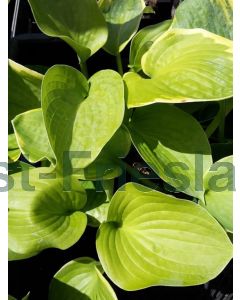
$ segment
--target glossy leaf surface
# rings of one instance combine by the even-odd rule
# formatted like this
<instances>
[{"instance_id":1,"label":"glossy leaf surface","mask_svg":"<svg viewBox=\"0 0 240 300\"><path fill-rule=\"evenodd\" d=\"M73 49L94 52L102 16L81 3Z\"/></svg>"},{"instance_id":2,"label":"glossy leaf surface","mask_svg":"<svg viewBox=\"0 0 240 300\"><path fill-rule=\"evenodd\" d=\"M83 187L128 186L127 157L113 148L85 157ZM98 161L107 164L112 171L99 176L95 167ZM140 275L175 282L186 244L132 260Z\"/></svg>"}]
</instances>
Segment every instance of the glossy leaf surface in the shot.
<instances>
[{"instance_id":1,"label":"glossy leaf surface","mask_svg":"<svg viewBox=\"0 0 240 300\"><path fill-rule=\"evenodd\" d=\"M150 48L143 56L141 61L143 72L150 78L144 78L133 72L125 73L124 78L127 88L127 104L129 108L148 105L157 102L181 103L185 102L206 101L215 101L232 97L232 41L201 29L174 29L168 31L157 39Z\"/></svg>"},{"instance_id":2,"label":"glossy leaf surface","mask_svg":"<svg viewBox=\"0 0 240 300\"><path fill-rule=\"evenodd\" d=\"M189 29L194 28L202 28L227 38L232 39L233 35L233 1L231 0L184 0L179 6L176 11L173 23L173 28L185 28Z\"/></svg>"},{"instance_id":3,"label":"glossy leaf surface","mask_svg":"<svg viewBox=\"0 0 240 300\"><path fill-rule=\"evenodd\" d=\"M104 49L112 55L116 55L123 50L128 43L136 32L137 32L140 21L142 17L143 11L145 7L145 4L143 0L110 0L104 0L100 2L100 7L104 15L108 28L108 39L105 45L104 44Z\"/></svg>"},{"instance_id":4,"label":"glossy leaf surface","mask_svg":"<svg viewBox=\"0 0 240 300\"><path fill-rule=\"evenodd\" d=\"M49 142L48 138L47 133L43 119L43 114L41 109L36 109L34 110L28 111L17 116L16 116L12 122L16 137L20 148L22 153L29 162L35 163L42 160L46 158L55 164L55 157L52 149Z\"/></svg>"},{"instance_id":5,"label":"glossy leaf surface","mask_svg":"<svg viewBox=\"0 0 240 300\"><path fill-rule=\"evenodd\" d=\"M9 102L8 100L9 106L9 122L17 115L28 110L40 107L41 88L42 78L43 80L43 75L30 69L23 66L9 59L8 68L8 92Z\"/></svg>"},{"instance_id":6,"label":"glossy leaf surface","mask_svg":"<svg viewBox=\"0 0 240 300\"><path fill-rule=\"evenodd\" d=\"M86 192L80 187L78 182L72 183L72 191L68 192L64 192L63 180L60 178L54 178L54 173L51 175L45 175L51 172L51 168L38 168L11 175L14 181L14 186L9 192L9 213L8 217L9 239L9 249L18 254L26 254L37 253L46 248L53 248L66 249L78 241L85 229L87 221L87 216L80 210L85 206L86 200Z\"/></svg>"},{"instance_id":7,"label":"glossy leaf surface","mask_svg":"<svg viewBox=\"0 0 240 300\"><path fill-rule=\"evenodd\" d=\"M130 67L136 72L140 71L142 67L141 66L141 59L145 52L147 52L152 45L155 40L168 30L172 22L172 20L167 20L160 23L152 25L145 27L138 32L134 37L132 40L131 44L129 60Z\"/></svg>"},{"instance_id":8,"label":"glossy leaf surface","mask_svg":"<svg viewBox=\"0 0 240 300\"><path fill-rule=\"evenodd\" d=\"M40 0L28 0L33 12L34 17L41 31L50 36L61 38L75 50L82 61L86 61L87 59L104 45L107 39L107 27L103 16L97 4L96 0L83 0L79 1L71 0L60 0L56 1Z\"/></svg>"},{"instance_id":9,"label":"glossy leaf surface","mask_svg":"<svg viewBox=\"0 0 240 300\"><path fill-rule=\"evenodd\" d=\"M42 88L42 106L45 123L51 145L57 159L58 168L62 169L65 162L65 153L69 161L71 155L75 155L74 164L74 168L84 168L91 164L95 159L120 126L122 122L125 108L123 82L120 76L117 72L110 70L106 70L98 72L90 78L89 83L79 71L67 66L54 66L45 75Z\"/></svg>"},{"instance_id":10,"label":"glossy leaf surface","mask_svg":"<svg viewBox=\"0 0 240 300\"><path fill-rule=\"evenodd\" d=\"M82 257L74 260L66 264L55 274L50 286L49 295L49 300L63 300L67 299L76 300L118 300L112 288L102 274L103 272L100 263L96 261L91 258L86 257Z\"/></svg>"},{"instance_id":11,"label":"glossy leaf surface","mask_svg":"<svg viewBox=\"0 0 240 300\"><path fill-rule=\"evenodd\" d=\"M212 165L208 173L207 172L204 178L205 188L205 203L203 204L208 211L220 222L227 231L232 232L233 230L233 201L234 179L234 174L233 157L229 156L220 160Z\"/></svg>"},{"instance_id":12,"label":"glossy leaf surface","mask_svg":"<svg viewBox=\"0 0 240 300\"><path fill-rule=\"evenodd\" d=\"M186 113L178 108L168 104L156 104L151 106L136 109L129 126L133 143L136 148L144 160L155 172L158 176L171 185L185 193L202 199L204 194L203 179L204 173L208 170L212 163L211 150L206 134L200 125L191 115Z\"/></svg>"},{"instance_id":13,"label":"glossy leaf surface","mask_svg":"<svg viewBox=\"0 0 240 300\"><path fill-rule=\"evenodd\" d=\"M192 202L175 198L133 183L128 183L115 193L110 205L107 222L102 224L99 230L96 244L99 258L104 270L111 280L121 288L127 290L136 290L156 285L177 286L185 286L202 284L217 276L227 264L232 256L232 245L225 231L211 215L200 206Z\"/></svg>"}]
</instances>

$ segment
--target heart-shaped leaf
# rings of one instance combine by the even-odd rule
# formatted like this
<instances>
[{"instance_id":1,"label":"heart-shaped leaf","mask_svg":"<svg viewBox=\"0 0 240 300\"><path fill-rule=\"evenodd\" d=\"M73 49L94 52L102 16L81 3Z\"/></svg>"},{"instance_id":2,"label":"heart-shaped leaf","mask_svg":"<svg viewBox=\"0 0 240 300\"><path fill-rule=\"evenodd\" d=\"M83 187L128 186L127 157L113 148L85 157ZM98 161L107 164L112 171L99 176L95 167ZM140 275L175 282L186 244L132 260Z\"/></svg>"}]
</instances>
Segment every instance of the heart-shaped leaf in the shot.
<instances>
[{"instance_id":1,"label":"heart-shaped leaf","mask_svg":"<svg viewBox=\"0 0 240 300\"><path fill-rule=\"evenodd\" d=\"M124 0L126 1L118 0L101 0L100 3L100 7L104 15L108 28L108 38L104 48L107 52L113 55L116 55L122 51L137 31L139 26L140 21L142 17L143 11L145 7L145 4L143 0Z\"/></svg>"},{"instance_id":2,"label":"heart-shaped leaf","mask_svg":"<svg viewBox=\"0 0 240 300\"><path fill-rule=\"evenodd\" d=\"M97 4L97 0L83 0L79 1L71 0L60 0L56 1L40 0L28 0L32 10L35 19L41 31L50 36L59 37L71 46L75 50L82 61L85 61L105 44L108 35L107 28L104 18Z\"/></svg>"},{"instance_id":3,"label":"heart-shaped leaf","mask_svg":"<svg viewBox=\"0 0 240 300\"><path fill-rule=\"evenodd\" d=\"M19 64L9 59L8 68L8 87L9 109L9 122L17 115L28 110L40 107L41 86L43 75L42 75Z\"/></svg>"},{"instance_id":4,"label":"heart-shaped leaf","mask_svg":"<svg viewBox=\"0 0 240 300\"><path fill-rule=\"evenodd\" d=\"M176 103L200 101L215 101L232 97L232 41L201 29L174 29L169 30L155 41L149 50L143 55L141 63L143 71L149 78L144 78L133 72L125 73L124 78L127 88L127 104L129 108L148 105L157 102L163 102Z\"/></svg>"},{"instance_id":5,"label":"heart-shaped leaf","mask_svg":"<svg viewBox=\"0 0 240 300\"><path fill-rule=\"evenodd\" d=\"M11 163L16 162L19 158L21 154L21 152L18 145L16 138L14 133L8 135L8 159L9 163Z\"/></svg>"},{"instance_id":6,"label":"heart-shaped leaf","mask_svg":"<svg viewBox=\"0 0 240 300\"><path fill-rule=\"evenodd\" d=\"M205 201L200 201L203 205L223 226L227 231L232 232L233 230L233 201L234 179L234 174L233 157L229 156L222 159L212 165L210 169L206 174L204 178L205 192Z\"/></svg>"},{"instance_id":7,"label":"heart-shaped leaf","mask_svg":"<svg viewBox=\"0 0 240 300\"><path fill-rule=\"evenodd\" d=\"M54 164L55 162L55 157L52 149L49 142L45 126L43 119L43 114L41 109L36 109L34 110L28 111L17 116L16 116L12 122L15 134L20 148L22 153L28 161L34 163L42 160L46 158Z\"/></svg>"},{"instance_id":8,"label":"heart-shaped leaf","mask_svg":"<svg viewBox=\"0 0 240 300\"><path fill-rule=\"evenodd\" d=\"M74 260L66 264L55 274L50 286L49 295L49 300L63 300L67 299L76 300L118 300L112 288L102 274L103 272L102 268L100 263L96 261L91 258L86 257L82 257Z\"/></svg>"},{"instance_id":9,"label":"heart-shaped leaf","mask_svg":"<svg viewBox=\"0 0 240 300\"><path fill-rule=\"evenodd\" d=\"M47 168L38 168L11 175L14 182L14 186L9 192L9 249L15 253L25 255L33 253L37 253L46 248L53 248L66 249L78 241L85 229L87 222L87 216L80 210L85 206L86 200L86 193L80 186L78 182L72 182L72 190L68 192L64 192L63 179L57 178L55 173L50 174L51 169Z\"/></svg>"},{"instance_id":10,"label":"heart-shaped leaf","mask_svg":"<svg viewBox=\"0 0 240 300\"><path fill-rule=\"evenodd\" d=\"M202 28L227 38L232 39L233 31L233 1L231 0L184 0L179 6L176 11L173 23L173 28L184 28L188 29L195 28Z\"/></svg>"},{"instance_id":11,"label":"heart-shaped leaf","mask_svg":"<svg viewBox=\"0 0 240 300\"><path fill-rule=\"evenodd\" d=\"M210 167L212 163L211 150L206 134L200 125L191 115L172 105L166 104L156 104L150 106L136 109L129 126L132 139L134 145L144 160L155 172L158 176L171 185L185 193L202 199L204 194L203 179L203 175Z\"/></svg>"},{"instance_id":12,"label":"heart-shaped leaf","mask_svg":"<svg viewBox=\"0 0 240 300\"><path fill-rule=\"evenodd\" d=\"M218 275L228 263L232 256L232 245L225 231L209 213L199 205L189 201L178 199L133 183L128 183L115 193L111 201L109 209L107 222L100 226L96 243L99 258L105 272L116 285L125 290L136 290L155 285L178 286L187 286L205 283Z\"/></svg>"},{"instance_id":13,"label":"heart-shaped leaf","mask_svg":"<svg viewBox=\"0 0 240 300\"><path fill-rule=\"evenodd\" d=\"M100 153L103 148L121 125L123 119L125 106L123 81L117 72L110 70L106 70L98 72L90 78L89 83L79 71L67 66L53 66L46 74L43 81L42 90L42 108L46 127L51 145L56 157L58 166L60 170L64 169L66 160L75 155L74 164L74 168L85 168L93 162ZM69 170L70 174L73 171Z\"/></svg>"},{"instance_id":14,"label":"heart-shaped leaf","mask_svg":"<svg viewBox=\"0 0 240 300\"><path fill-rule=\"evenodd\" d=\"M130 67L136 72L140 71L142 67L141 66L141 59L145 52L147 52L152 45L155 40L168 30L172 22L172 20L166 20L166 21L156 24L145 27L138 32L134 37L132 40L131 44L129 60Z\"/></svg>"}]
</instances>

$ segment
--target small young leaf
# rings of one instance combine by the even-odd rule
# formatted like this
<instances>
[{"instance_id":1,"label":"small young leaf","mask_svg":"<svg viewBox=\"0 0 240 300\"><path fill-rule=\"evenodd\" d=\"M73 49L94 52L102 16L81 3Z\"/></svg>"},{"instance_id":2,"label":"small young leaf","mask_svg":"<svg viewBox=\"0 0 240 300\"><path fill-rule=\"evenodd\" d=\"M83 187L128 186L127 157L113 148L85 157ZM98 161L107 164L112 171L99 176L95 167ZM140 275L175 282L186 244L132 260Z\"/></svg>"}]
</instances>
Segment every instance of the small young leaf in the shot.
<instances>
[{"instance_id":1,"label":"small young leaf","mask_svg":"<svg viewBox=\"0 0 240 300\"><path fill-rule=\"evenodd\" d=\"M141 59L145 52L147 52L152 45L155 40L159 37L167 30L168 30L172 22L172 20L166 20L166 21L156 24L145 27L142 29L136 34L132 40L131 44L129 60L130 67L136 72L140 71L142 67L141 66Z\"/></svg>"},{"instance_id":2,"label":"small young leaf","mask_svg":"<svg viewBox=\"0 0 240 300\"><path fill-rule=\"evenodd\" d=\"M110 0L104 0L100 2L100 7L104 15L108 28L108 39L103 49L113 55L116 55L122 51L137 31L139 26L140 21L142 17L143 11L145 7L145 4L143 0Z\"/></svg>"},{"instance_id":3,"label":"small young leaf","mask_svg":"<svg viewBox=\"0 0 240 300\"><path fill-rule=\"evenodd\" d=\"M60 0L56 1L40 0L28 0L32 10L35 19L41 31L50 36L61 38L75 50L82 61L85 61L105 44L107 37L107 27L103 16L97 4L96 0L82 0L78 1L72 0Z\"/></svg>"},{"instance_id":4,"label":"small young leaf","mask_svg":"<svg viewBox=\"0 0 240 300\"><path fill-rule=\"evenodd\" d=\"M168 31L157 39L148 51L143 55L141 63L145 74L150 77L146 79L135 73L131 72L125 74L124 78L127 88L127 104L129 108L148 105L157 102L181 103L185 102L204 101L215 101L230 98L232 95L232 41L201 29L174 29Z\"/></svg>"},{"instance_id":5,"label":"small young leaf","mask_svg":"<svg viewBox=\"0 0 240 300\"><path fill-rule=\"evenodd\" d=\"M78 182L72 183L72 190L68 192L64 191L63 179L53 177L57 174L45 175L51 173L51 168L38 168L11 175L14 182L14 186L9 192L9 213L8 217L9 227L9 248L11 251L21 255L35 254L46 248L53 248L66 249L78 241L85 229L87 222L87 216L80 210L85 206L86 200L86 193L80 186Z\"/></svg>"},{"instance_id":6,"label":"small young leaf","mask_svg":"<svg viewBox=\"0 0 240 300\"><path fill-rule=\"evenodd\" d=\"M197 28L202 28L227 38L232 39L233 31L233 1L231 0L184 0L179 6L176 11L175 16L173 22L173 28L184 28L188 29Z\"/></svg>"},{"instance_id":7,"label":"small young leaf","mask_svg":"<svg viewBox=\"0 0 240 300\"><path fill-rule=\"evenodd\" d=\"M129 126L130 131L133 143L139 153L145 161L155 172L161 178L169 184L175 187L185 193L198 198L202 199L204 194L203 177L204 173L208 170L212 163L211 150L206 134L200 125L191 115L172 105L166 104L156 104L150 106L136 109Z\"/></svg>"},{"instance_id":8,"label":"small young leaf","mask_svg":"<svg viewBox=\"0 0 240 300\"><path fill-rule=\"evenodd\" d=\"M60 170L66 168L64 157L64 152L67 156L76 155L72 160L70 166L70 170L74 166L74 168L84 168L90 165L100 153L103 148L112 137L122 123L125 108L124 93L124 88L122 79L117 72L110 70L105 70L98 72L90 78L89 83L79 71L67 66L54 66L48 70L44 78L42 88L42 106L45 123L51 145L57 159L57 163Z\"/></svg>"},{"instance_id":9,"label":"small young leaf","mask_svg":"<svg viewBox=\"0 0 240 300\"><path fill-rule=\"evenodd\" d=\"M232 258L232 245L225 231L209 213L199 205L189 201L175 198L147 188L138 184L128 183L118 190L113 197L110 204L107 221L100 226L96 243L98 255L104 270L110 279L121 288L129 291L141 289L156 285L177 286L186 286L202 284L212 279L218 275Z\"/></svg>"},{"instance_id":10,"label":"small young leaf","mask_svg":"<svg viewBox=\"0 0 240 300\"><path fill-rule=\"evenodd\" d=\"M22 153L29 162L35 163L42 160L46 158L53 163L55 163L55 157L52 149L49 142L48 138L47 133L43 119L43 114L41 109L37 109L29 111L16 116L12 122L16 137L20 148Z\"/></svg>"},{"instance_id":11,"label":"small young leaf","mask_svg":"<svg viewBox=\"0 0 240 300\"><path fill-rule=\"evenodd\" d=\"M9 123L17 115L23 112L36 108L40 107L41 86L43 75L29 69L9 59L8 68L8 86L9 108Z\"/></svg>"},{"instance_id":12,"label":"small young leaf","mask_svg":"<svg viewBox=\"0 0 240 300\"><path fill-rule=\"evenodd\" d=\"M209 171L206 174L204 178L205 189L205 201L201 202L204 207L218 220L227 231L232 232L233 230L233 201L234 179L234 174L233 157L229 156L224 158L213 164Z\"/></svg>"},{"instance_id":13,"label":"small young leaf","mask_svg":"<svg viewBox=\"0 0 240 300\"><path fill-rule=\"evenodd\" d=\"M86 257L82 257L74 260L66 264L55 274L50 286L49 295L49 300L63 300L67 299L76 300L118 300L112 288L102 274L103 273L102 268L100 263L96 261L91 258Z\"/></svg>"}]
</instances>

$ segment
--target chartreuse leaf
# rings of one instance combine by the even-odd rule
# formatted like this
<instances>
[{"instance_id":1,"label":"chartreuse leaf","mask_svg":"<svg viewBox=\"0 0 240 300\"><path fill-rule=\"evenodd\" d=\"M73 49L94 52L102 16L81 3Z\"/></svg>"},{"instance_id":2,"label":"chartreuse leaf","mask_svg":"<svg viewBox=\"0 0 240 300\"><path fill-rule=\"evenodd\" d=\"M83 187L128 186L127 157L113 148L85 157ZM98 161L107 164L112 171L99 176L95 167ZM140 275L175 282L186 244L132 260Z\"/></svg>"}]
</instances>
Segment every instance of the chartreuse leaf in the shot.
<instances>
[{"instance_id":1,"label":"chartreuse leaf","mask_svg":"<svg viewBox=\"0 0 240 300\"><path fill-rule=\"evenodd\" d=\"M126 1L118 0L104 0L99 2L100 8L104 15L108 28L108 38L106 43L103 48L112 55L116 55L122 51L137 31L139 26L140 21L142 17L143 11L145 7L145 3L144 0L124 0Z\"/></svg>"},{"instance_id":2,"label":"chartreuse leaf","mask_svg":"<svg viewBox=\"0 0 240 300\"><path fill-rule=\"evenodd\" d=\"M40 109L31 110L16 116L12 122L15 134L20 148L22 153L26 158L30 162L34 163L42 160L46 158L55 164L55 157L52 149L49 143L47 133L43 119L43 114L41 109Z\"/></svg>"},{"instance_id":3,"label":"chartreuse leaf","mask_svg":"<svg viewBox=\"0 0 240 300\"><path fill-rule=\"evenodd\" d=\"M21 152L17 143L17 141L14 133L8 135L8 159L9 163L11 163L16 162L19 158L21 154Z\"/></svg>"},{"instance_id":4,"label":"chartreuse leaf","mask_svg":"<svg viewBox=\"0 0 240 300\"><path fill-rule=\"evenodd\" d=\"M146 107L136 109L129 126L132 139L134 145L142 157L156 173L161 178L169 184L189 195L202 199L204 194L203 181L203 175L210 167L212 163L211 150L206 134L200 125L191 115L172 105L166 104L157 104Z\"/></svg>"},{"instance_id":5,"label":"chartreuse leaf","mask_svg":"<svg viewBox=\"0 0 240 300\"><path fill-rule=\"evenodd\" d=\"M8 90L9 106L8 104L9 110L9 122L17 115L28 110L40 107L41 86L43 75L42 75L19 64L9 59L8 64Z\"/></svg>"},{"instance_id":6,"label":"chartreuse leaf","mask_svg":"<svg viewBox=\"0 0 240 300\"><path fill-rule=\"evenodd\" d=\"M97 227L103 222L107 219L107 214L111 198L112 198L113 189L114 185L114 180L103 180L102 182L80 181L81 185L85 190L87 194L87 202L83 210L87 215L88 217L88 225L95 227Z\"/></svg>"},{"instance_id":7,"label":"chartreuse leaf","mask_svg":"<svg viewBox=\"0 0 240 300\"><path fill-rule=\"evenodd\" d=\"M79 1L71 0L60 0L56 1L40 0L28 0L32 10L35 19L41 31L50 36L59 37L71 46L75 50L82 61L85 61L105 44L107 37L107 27L103 16L97 4L96 0L83 0Z\"/></svg>"},{"instance_id":8,"label":"chartreuse leaf","mask_svg":"<svg viewBox=\"0 0 240 300\"><path fill-rule=\"evenodd\" d=\"M102 268L100 263L96 261L91 258L86 257L82 257L74 260L66 264L55 274L50 286L49 295L49 300L62 300L66 299L77 300L118 300L112 288L102 274L103 272Z\"/></svg>"},{"instance_id":9,"label":"chartreuse leaf","mask_svg":"<svg viewBox=\"0 0 240 300\"><path fill-rule=\"evenodd\" d=\"M173 27L178 28L185 28L189 29L194 28L202 28L227 38L232 39L233 32L233 1L231 0L184 0L179 6L176 11L175 16L173 22Z\"/></svg>"},{"instance_id":10,"label":"chartreuse leaf","mask_svg":"<svg viewBox=\"0 0 240 300\"><path fill-rule=\"evenodd\" d=\"M145 288L156 285L175 286L186 286L202 284L216 277L228 263L232 256L232 245L225 231L209 213L199 205L187 200L178 199L134 183L128 183L118 190L113 197L110 204L107 221L100 226L96 243L98 255L104 270L110 279L122 289L131 291Z\"/></svg>"},{"instance_id":11,"label":"chartreuse leaf","mask_svg":"<svg viewBox=\"0 0 240 300\"><path fill-rule=\"evenodd\" d=\"M227 231L232 232L233 230L233 201L234 179L234 174L233 157L229 156L218 161L211 166L210 170L206 174L204 178L205 192L205 201L201 202L204 207L218 220Z\"/></svg>"},{"instance_id":12,"label":"chartreuse leaf","mask_svg":"<svg viewBox=\"0 0 240 300\"><path fill-rule=\"evenodd\" d=\"M78 170L77 174L79 174L79 179L92 180L103 180L103 179L107 180L112 179L121 175L122 173L122 169L119 164L117 159L126 157L130 150L131 144L131 138L129 133L127 129L123 126L121 126L110 140L104 147L94 162L84 169Z\"/></svg>"},{"instance_id":13,"label":"chartreuse leaf","mask_svg":"<svg viewBox=\"0 0 240 300\"><path fill-rule=\"evenodd\" d=\"M168 31L157 39L148 51L143 55L141 63L143 71L149 78L144 78L133 72L125 73L124 78L127 88L127 104L129 108L148 105L157 102L163 102L176 103L200 101L212 101L225 99L232 97L232 41L201 29L174 29Z\"/></svg>"},{"instance_id":14,"label":"chartreuse leaf","mask_svg":"<svg viewBox=\"0 0 240 300\"><path fill-rule=\"evenodd\" d=\"M87 216L80 210L85 206L86 200L86 193L84 189L80 187L79 183L72 180L72 190L68 192L64 191L63 179L53 177L57 174L51 173L51 168L38 168L11 175L14 182L14 186L9 192L9 214L8 218L9 224L9 248L11 251L21 255L35 254L46 248L53 248L66 249L78 241L85 229L87 222Z\"/></svg>"},{"instance_id":15,"label":"chartreuse leaf","mask_svg":"<svg viewBox=\"0 0 240 300\"><path fill-rule=\"evenodd\" d=\"M140 71L142 67L141 66L141 59L144 53L147 52L152 45L155 40L165 32L168 30L172 22L172 20L166 20L166 21L156 24L145 27L138 32L134 37L132 40L131 44L129 60L130 67L136 72Z\"/></svg>"},{"instance_id":16,"label":"chartreuse leaf","mask_svg":"<svg viewBox=\"0 0 240 300\"><path fill-rule=\"evenodd\" d=\"M123 119L125 106L123 81L117 72L110 70L105 70L98 72L92 76L88 82L80 72L68 66L53 66L46 74L43 81L42 90L42 107L45 123L51 146L55 154L59 170L63 169L65 158L76 157L72 161L72 167L77 168L84 168L91 164L95 159L120 126Z\"/></svg>"}]
</instances>

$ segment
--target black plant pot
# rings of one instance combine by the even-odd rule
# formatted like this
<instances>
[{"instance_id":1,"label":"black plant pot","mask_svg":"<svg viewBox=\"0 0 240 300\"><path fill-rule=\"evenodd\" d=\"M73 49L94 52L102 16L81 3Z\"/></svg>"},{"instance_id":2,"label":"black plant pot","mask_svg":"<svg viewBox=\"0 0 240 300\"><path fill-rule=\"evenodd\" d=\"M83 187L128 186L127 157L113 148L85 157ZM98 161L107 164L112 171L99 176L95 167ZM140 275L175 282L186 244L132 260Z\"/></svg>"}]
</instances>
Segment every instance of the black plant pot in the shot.
<instances>
[{"instance_id":1,"label":"black plant pot","mask_svg":"<svg viewBox=\"0 0 240 300\"><path fill-rule=\"evenodd\" d=\"M39 31L34 20L29 6L26 0L11 0L9 7L9 57L19 63L26 65L30 65L34 68L41 66L41 70L56 64L67 64L79 69L78 61L75 52L65 43L59 39L48 37ZM95 228L88 227L78 243L72 247L64 251L56 249L48 249L36 256L26 260L16 261L9 263L9 293L18 299L20 299L30 291L30 300L47 300L49 284L54 274L67 262L78 257L85 256L89 256L98 259L95 247L96 232ZM113 284L112 285L117 294L119 300L141 300L152 299L183 300L232 300L232 261L217 278L206 284L192 287L176 288L178 287L152 287L144 290L133 292L125 292ZM144 16L140 25L141 28L170 18L174 0L159 0L155 8L157 14ZM101 50L88 60L88 64L90 76L99 70L108 68L112 69L116 69L115 57L109 55ZM141 160L133 149L127 159L128 163L132 164L137 161ZM129 47L122 53L123 63L126 69L127 67ZM232 151L228 144L226 151L231 152Z\"/></svg>"}]
</instances>

